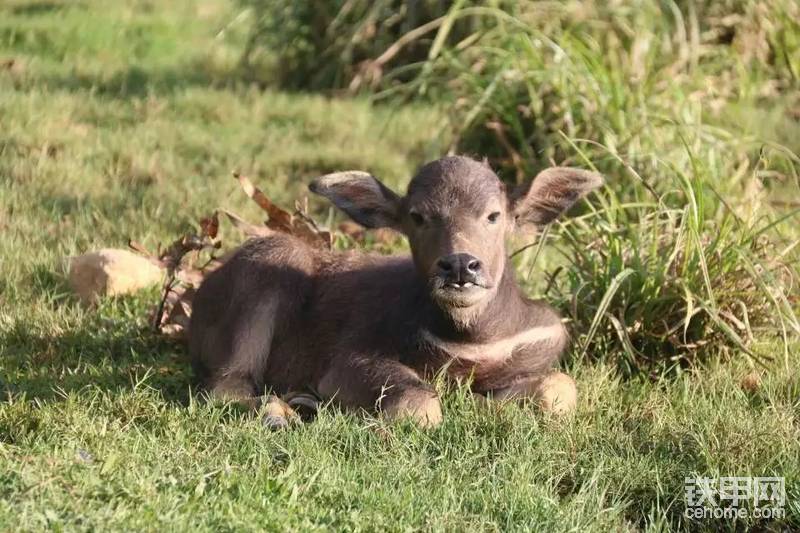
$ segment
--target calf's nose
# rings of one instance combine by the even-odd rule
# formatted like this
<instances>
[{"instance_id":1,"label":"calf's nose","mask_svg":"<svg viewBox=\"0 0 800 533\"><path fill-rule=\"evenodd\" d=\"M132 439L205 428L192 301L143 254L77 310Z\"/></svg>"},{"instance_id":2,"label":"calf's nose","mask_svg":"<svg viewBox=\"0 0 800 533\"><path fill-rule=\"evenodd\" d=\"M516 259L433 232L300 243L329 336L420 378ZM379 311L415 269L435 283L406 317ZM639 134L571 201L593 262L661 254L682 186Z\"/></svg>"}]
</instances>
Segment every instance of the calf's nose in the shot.
<instances>
[{"instance_id":1,"label":"calf's nose","mask_svg":"<svg viewBox=\"0 0 800 533\"><path fill-rule=\"evenodd\" d=\"M456 253L440 258L437 262L437 266L441 275L449 280L462 281L474 281L476 277L480 273L482 266L480 260L472 255L465 253Z\"/></svg>"}]
</instances>

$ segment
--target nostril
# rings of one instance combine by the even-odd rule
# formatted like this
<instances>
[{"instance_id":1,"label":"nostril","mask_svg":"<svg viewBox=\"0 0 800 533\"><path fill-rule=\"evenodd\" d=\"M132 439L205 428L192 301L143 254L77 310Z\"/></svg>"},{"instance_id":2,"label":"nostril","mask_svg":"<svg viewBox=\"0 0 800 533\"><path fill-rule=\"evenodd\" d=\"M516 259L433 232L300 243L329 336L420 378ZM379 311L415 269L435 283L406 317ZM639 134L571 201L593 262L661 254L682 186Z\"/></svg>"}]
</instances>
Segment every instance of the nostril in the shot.
<instances>
[{"instance_id":1,"label":"nostril","mask_svg":"<svg viewBox=\"0 0 800 533\"><path fill-rule=\"evenodd\" d=\"M437 266L443 271L448 272L452 270L452 266L450 262L446 260L442 259L437 262Z\"/></svg>"},{"instance_id":2,"label":"nostril","mask_svg":"<svg viewBox=\"0 0 800 533\"><path fill-rule=\"evenodd\" d=\"M467 265L467 270L473 273L477 272L481 269L481 265L482 266L480 261L476 259L469 261Z\"/></svg>"}]
</instances>

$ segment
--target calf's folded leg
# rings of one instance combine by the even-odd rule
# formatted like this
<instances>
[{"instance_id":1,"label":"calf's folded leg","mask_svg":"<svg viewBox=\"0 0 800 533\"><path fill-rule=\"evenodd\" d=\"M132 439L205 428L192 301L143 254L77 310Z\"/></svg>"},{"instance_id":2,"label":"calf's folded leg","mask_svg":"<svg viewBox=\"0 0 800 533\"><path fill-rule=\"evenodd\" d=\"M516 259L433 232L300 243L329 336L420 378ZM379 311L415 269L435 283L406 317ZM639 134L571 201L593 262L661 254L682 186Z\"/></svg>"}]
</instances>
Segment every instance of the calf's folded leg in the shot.
<instances>
[{"instance_id":1,"label":"calf's folded leg","mask_svg":"<svg viewBox=\"0 0 800 533\"><path fill-rule=\"evenodd\" d=\"M206 384L206 388L210 397L216 399L227 401L234 401L250 409L254 410L258 408L260 404L260 398L257 394L252 380L249 376L231 375L226 375L218 378Z\"/></svg>"},{"instance_id":2,"label":"calf's folded leg","mask_svg":"<svg viewBox=\"0 0 800 533\"><path fill-rule=\"evenodd\" d=\"M331 399L344 407L377 411L390 420L408 418L423 427L432 427L438 425L442 419L441 405L435 390L428 384L411 368L397 361L383 358L351 357L334 362L319 382L317 389L322 398Z\"/></svg>"},{"instance_id":3,"label":"calf's folded leg","mask_svg":"<svg viewBox=\"0 0 800 533\"><path fill-rule=\"evenodd\" d=\"M577 403L577 389L575 381L567 375L561 372L553 372L543 377L536 377L524 378L508 386L492 391L492 398L498 400L518 400L533 399L543 411L561 415L574 411Z\"/></svg>"},{"instance_id":4,"label":"calf's folded leg","mask_svg":"<svg viewBox=\"0 0 800 533\"><path fill-rule=\"evenodd\" d=\"M248 377L233 375L227 375L217 380L207 389L211 398L234 402L253 412L258 412L262 418L262 424L269 429L281 429L289 426L290 422L299 420L297 413L285 401L273 394L255 395L252 380Z\"/></svg>"},{"instance_id":5,"label":"calf's folded leg","mask_svg":"<svg viewBox=\"0 0 800 533\"><path fill-rule=\"evenodd\" d=\"M272 361L275 346L281 343L294 342L294 337L301 319L301 312L311 286L310 278L314 260L313 252L301 242L291 237L277 234L271 237L248 241L224 264L206 278L195 296L189 332L189 350L193 368L202 385L213 394L236 399L253 397L263 394L265 390L286 388L289 384L268 372L268 368L279 369L291 366L292 361Z\"/></svg>"}]
</instances>

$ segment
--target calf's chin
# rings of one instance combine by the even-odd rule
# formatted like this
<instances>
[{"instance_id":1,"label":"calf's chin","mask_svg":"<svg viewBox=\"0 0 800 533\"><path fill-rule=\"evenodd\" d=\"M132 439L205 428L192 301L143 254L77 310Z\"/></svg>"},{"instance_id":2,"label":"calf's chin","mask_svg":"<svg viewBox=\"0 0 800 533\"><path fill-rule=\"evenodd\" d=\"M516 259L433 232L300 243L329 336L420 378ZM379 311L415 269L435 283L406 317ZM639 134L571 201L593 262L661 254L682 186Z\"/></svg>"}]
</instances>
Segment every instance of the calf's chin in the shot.
<instances>
[{"instance_id":1,"label":"calf's chin","mask_svg":"<svg viewBox=\"0 0 800 533\"><path fill-rule=\"evenodd\" d=\"M490 288L474 287L465 292L469 294L449 294L454 291L445 290L437 291L432 294L432 299L446 316L457 330L463 331L468 329L475 324L478 319L484 312L496 294L496 287Z\"/></svg>"}]
</instances>

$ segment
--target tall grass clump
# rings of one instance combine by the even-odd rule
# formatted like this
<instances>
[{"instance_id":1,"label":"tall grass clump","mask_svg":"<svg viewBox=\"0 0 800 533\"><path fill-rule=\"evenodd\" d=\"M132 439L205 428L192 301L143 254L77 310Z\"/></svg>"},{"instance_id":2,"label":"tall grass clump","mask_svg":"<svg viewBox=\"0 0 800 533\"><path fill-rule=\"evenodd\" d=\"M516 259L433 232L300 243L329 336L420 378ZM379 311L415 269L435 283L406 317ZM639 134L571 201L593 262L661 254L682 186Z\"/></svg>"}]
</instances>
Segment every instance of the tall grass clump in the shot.
<instances>
[{"instance_id":1,"label":"tall grass clump","mask_svg":"<svg viewBox=\"0 0 800 533\"><path fill-rule=\"evenodd\" d=\"M440 0L350 0L279 2L268 0L238 0L243 12L251 21L252 26L241 60L246 73L257 79L267 77L284 88L312 90L346 89L352 92L364 88L374 88L383 84L383 70L401 65L419 64L428 59L433 37L447 22L448 3ZM447 42L454 42L459 35L468 35L479 29L484 20L462 18L454 27L450 24ZM477 2L461 0L455 3L462 6ZM410 77L401 77L407 82Z\"/></svg>"},{"instance_id":2,"label":"tall grass clump","mask_svg":"<svg viewBox=\"0 0 800 533\"><path fill-rule=\"evenodd\" d=\"M551 163L592 166L608 177L598 206L551 232L565 260L548 274L548 290L579 332L578 355L612 354L626 371L660 371L684 366L709 353L747 354L755 361L784 358L760 348L776 335L785 339L798 332L796 281L800 233L792 225L797 206L800 125L796 124L800 102L800 6L791 0L696 2L557 2L497 1L449 3L345 2L330 4L330 11L281 12L309 35L321 36L311 54L285 72L331 68L335 75L308 79L308 88L373 88L376 100L398 102L411 98L438 102L448 109L451 150L486 156L507 181L518 184ZM334 30L312 31L312 13L327 19ZM429 6L419 17L410 17L409 4ZM527 252L517 259L523 272L533 256ZM260 10L261 16L277 22L275 10Z\"/></svg>"},{"instance_id":3,"label":"tall grass clump","mask_svg":"<svg viewBox=\"0 0 800 533\"><path fill-rule=\"evenodd\" d=\"M674 179L675 189L638 201L625 201L612 185L602 195L599 207L562 224L557 246L565 263L550 274L551 283L548 295L571 320L577 339L577 356L593 358L611 353L626 376L640 372L656 374L678 370L713 352L728 357L744 353L754 363L788 365L789 338L800 333L796 312L796 268L789 257L798 240L781 244L771 232L775 223L766 217L745 219L731 210L710 216L703 207L717 200L705 186L700 160L694 175L668 168L665 176ZM783 340L783 352L775 352L776 336Z\"/></svg>"}]
</instances>

